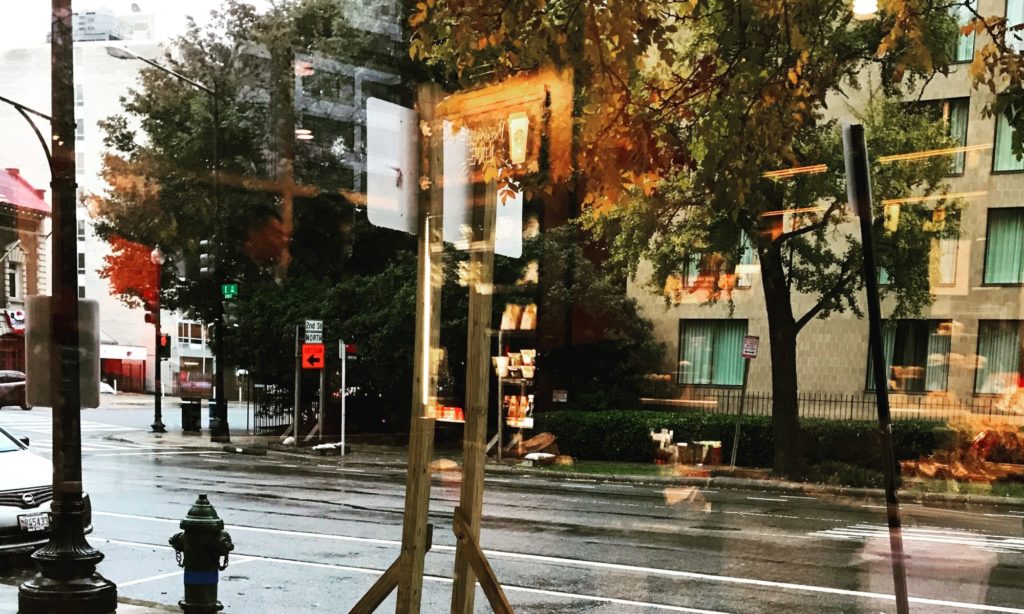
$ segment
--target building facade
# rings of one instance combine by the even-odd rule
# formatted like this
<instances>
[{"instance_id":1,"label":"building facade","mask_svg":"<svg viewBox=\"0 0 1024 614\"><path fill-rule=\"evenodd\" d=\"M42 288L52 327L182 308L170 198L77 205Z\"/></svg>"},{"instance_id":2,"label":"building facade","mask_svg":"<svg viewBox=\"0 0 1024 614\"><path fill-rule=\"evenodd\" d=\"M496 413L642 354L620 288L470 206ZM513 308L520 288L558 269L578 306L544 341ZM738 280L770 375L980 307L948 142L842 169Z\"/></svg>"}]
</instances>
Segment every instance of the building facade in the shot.
<instances>
[{"instance_id":1,"label":"building facade","mask_svg":"<svg viewBox=\"0 0 1024 614\"><path fill-rule=\"evenodd\" d=\"M932 245L929 275L933 303L916 319L884 320L883 344L890 390L896 393L894 407L927 405L929 401L966 408L997 405L1010 414L1020 405L1015 398L1024 378L1024 304L1024 160L1018 160L1011 151L1013 129L1004 117L985 117L982 109L993 100L989 91L973 89L968 69L983 36L961 36L955 52L957 61L947 77L938 77L924 87L921 100L961 146L943 155L950 159L949 191L963 200L960 238L939 240ZM741 347L745 334L760 337L760 355L750 363L749 391L771 394L771 363L764 295L754 259L741 263L732 306L724 302L708 306L693 280L699 276L697 269L682 273L672 301L641 286L648 267L628 289L655 325L656 335L669 348L664 367L682 391L681 398L728 396L743 384ZM809 395L870 395L875 387L869 377L868 321L848 312L811 321L799 334L797 351L800 392ZM1011 24L1024 22L1024 0L978 0L982 15L1006 13ZM794 295L794 312L798 318L816 302L815 297ZM833 100L830 111L842 117L843 109L858 108L865 100ZM891 314L895 303L883 300L883 319ZM886 215L898 219L899 204L886 207ZM783 224L799 224L799 216L786 215ZM812 400L800 411L813 415ZM879 280L884 285L888 274L881 270ZM914 195L890 195L894 200Z\"/></svg>"}]
</instances>

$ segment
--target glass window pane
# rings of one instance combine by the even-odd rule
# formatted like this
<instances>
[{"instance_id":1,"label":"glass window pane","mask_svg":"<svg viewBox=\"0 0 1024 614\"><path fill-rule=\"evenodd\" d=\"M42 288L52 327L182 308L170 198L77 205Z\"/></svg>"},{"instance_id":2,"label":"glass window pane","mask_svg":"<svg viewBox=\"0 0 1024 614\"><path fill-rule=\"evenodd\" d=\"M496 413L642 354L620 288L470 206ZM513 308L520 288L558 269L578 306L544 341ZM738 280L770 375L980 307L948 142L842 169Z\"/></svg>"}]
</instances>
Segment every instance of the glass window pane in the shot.
<instances>
[{"instance_id":1,"label":"glass window pane","mask_svg":"<svg viewBox=\"0 0 1024 614\"><path fill-rule=\"evenodd\" d=\"M1020 379L1021 321L979 321L976 377L975 382L975 391L979 393L992 394L1010 392L1018 388Z\"/></svg>"},{"instance_id":2,"label":"glass window pane","mask_svg":"<svg viewBox=\"0 0 1024 614\"><path fill-rule=\"evenodd\" d=\"M747 320L683 320L681 324L678 381L683 384L704 384L726 386L741 386L743 376L742 341L747 329Z\"/></svg>"},{"instance_id":3,"label":"glass window pane","mask_svg":"<svg viewBox=\"0 0 1024 614\"><path fill-rule=\"evenodd\" d=\"M1024 209L991 209L988 213L988 230L986 238L984 284L1018 284L1024 282Z\"/></svg>"}]
</instances>

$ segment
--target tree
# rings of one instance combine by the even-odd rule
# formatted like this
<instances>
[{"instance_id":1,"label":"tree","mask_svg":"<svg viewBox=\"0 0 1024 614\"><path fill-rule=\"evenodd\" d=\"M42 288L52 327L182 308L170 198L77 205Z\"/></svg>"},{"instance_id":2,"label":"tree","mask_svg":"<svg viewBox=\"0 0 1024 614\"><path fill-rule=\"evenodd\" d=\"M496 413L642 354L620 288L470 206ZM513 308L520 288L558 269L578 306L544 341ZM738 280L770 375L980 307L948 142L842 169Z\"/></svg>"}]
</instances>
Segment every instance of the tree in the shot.
<instances>
[{"instance_id":1,"label":"tree","mask_svg":"<svg viewBox=\"0 0 1024 614\"><path fill-rule=\"evenodd\" d=\"M197 263L200 240L214 238L218 272L239 284L239 328L227 331L222 359L247 368L257 381L291 387L291 352L295 324L308 317L326 320L329 345L339 337L360 343L361 392L376 396L389 416L408 414L408 386L396 386L397 373L411 371L412 303L415 290L415 243L413 238L368 226L363 212L346 195L353 182L350 166L352 123L299 115L293 100L296 70L310 71L294 62L298 53L359 66L378 67L397 63L392 40L354 27L337 1L316 0L282 3L261 14L242 2L226 0L205 29L190 21L185 34L174 41L160 63L215 90L220 122L214 126L214 97L156 69L142 69L138 87L122 100L123 112L103 121L108 149L103 171L109 189L91 199L98 233L113 244L116 252L105 268L114 292L131 301L133 286L118 280L130 276L134 265L116 249L120 240L160 246L186 275L171 275L172 266L165 267L160 296L163 305L209 323L216 315L221 298L217 280L200 278ZM352 104L343 79L325 69L303 76L303 91L316 96L318 111ZM290 237L282 205L290 193L294 215ZM296 126L313 126L314 141L296 141ZM219 156L214 160L212 134L217 131Z\"/></svg>"},{"instance_id":2,"label":"tree","mask_svg":"<svg viewBox=\"0 0 1024 614\"><path fill-rule=\"evenodd\" d=\"M158 271L151 259L152 248L114 235L108 241L111 248L110 254L104 256L104 264L100 271L101 277L108 279L112 294L117 295L127 306L137 306L146 296L155 295Z\"/></svg>"},{"instance_id":3,"label":"tree","mask_svg":"<svg viewBox=\"0 0 1024 614\"><path fill-rule=\"evenodd\" d=\"M411 54L458 83L472 82L480 66L501 76L548 63L572 67L576 76L576 194L596 215L586 225L611 242L611 261L635 276L641 258L653 263L653 285L659 289L697 255L703 255L711 300L728 297L729 277L747 242L758 255L771 341L775 470L798 475L802 468L797 399L796 338L809 320L848 308L858 314L859 248L844 209L843 165L835 124L825 114L845 96L856 94L869 74L880 80L869 96L877 100L862 111L871 142L877 214L884 198L925 199L902 207L898 228L890 234L877 223L880 262L892 275L898 313L911 313L928 303L927 264L929 239L957 234L957 203L943 197L949 158L932 157L913 162L878 165L878 154L937 149L951 145L941 125L886 99L902 100L948 66L958 27L947 4L926 0L891 0L875 21L854 22L848 2L809 0L628 1L531 3L439 0L417 4ZM798 293L815 296L815 305L805 313L794 313L793 299ZM802 210L800 228L782 229L782 211ZM797 169L785 180L771 171Z\"/></svg>"}]
</instances>

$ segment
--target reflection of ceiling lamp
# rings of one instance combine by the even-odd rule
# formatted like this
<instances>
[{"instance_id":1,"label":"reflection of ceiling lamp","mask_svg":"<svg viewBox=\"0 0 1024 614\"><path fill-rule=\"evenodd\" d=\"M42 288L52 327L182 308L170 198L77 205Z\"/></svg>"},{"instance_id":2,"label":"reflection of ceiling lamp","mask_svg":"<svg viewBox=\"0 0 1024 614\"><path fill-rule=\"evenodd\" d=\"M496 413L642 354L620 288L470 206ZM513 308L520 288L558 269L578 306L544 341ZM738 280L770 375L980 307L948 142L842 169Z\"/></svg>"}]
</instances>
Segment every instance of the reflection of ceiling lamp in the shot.
<instances>
[{"instance_id":1,"label":"reflection of ceiling lamp","mask_svg":"<svg viewBox=\"0 0 1024 614\"><path fill-rule=\"evenodd\" d=\"M858 20L870 20L876 17L878 10L878 5L877 0L853 0L853 5L852 7L854 18Z\"/></svg>"},{"instance_id":2,"label":"reflection of ceiling lamp","mask_svg":"<svg viewBox=\"0 0 1024 614\"><path fill-rule=\"evenodd\" d=\"M508 121L509 127L509 155L510 161L514 164L522 164L526 161L529 126L529 120L526 113L520 112L511 114Z\"/></svg>"},{"instance_id":3,"label":"reflection of ceiling lamp","mask_svg":"<svg viewBox=\"0 0 1024 614\"><path fill-rule=\"evenodd\" d=\"M303 128L299 128L295 130L295 138L302 140L313 140L313 135L311 130Z\"/></svg>"}]
</instances>

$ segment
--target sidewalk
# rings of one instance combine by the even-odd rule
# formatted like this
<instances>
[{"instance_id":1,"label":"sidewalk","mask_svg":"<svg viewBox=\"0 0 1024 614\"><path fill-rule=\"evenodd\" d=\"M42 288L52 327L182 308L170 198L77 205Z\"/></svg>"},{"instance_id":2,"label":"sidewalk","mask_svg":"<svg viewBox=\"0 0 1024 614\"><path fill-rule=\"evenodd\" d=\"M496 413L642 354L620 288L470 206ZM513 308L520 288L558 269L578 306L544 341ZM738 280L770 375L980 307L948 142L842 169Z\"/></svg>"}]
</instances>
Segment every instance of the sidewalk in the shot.
<instances>
[{"instance_id":1,"label":"sidewalk","mask_svg":"<svg viewBox=\"0 0 1024 614\"><path fill-rule=\"evenodd\" d=\"M675 475L639 475L543 469L496 463L489 460L485 470L487 474L544 477L552 480L581 481L673 487L690 487L760 491L813 496L839 496L884 499L883 489L789 481L770 477L747 477L758 472L739 470L736 476L720 474L728 469L717 469L709 476ZM159 435L146 432L132 432L109 435L106 439L172 447L218 450L232 453L277 456L283 458L312 457L313 452L308 448L292 448L279 445L277 436L254 436L241 431L232 431L230 444L210 442L207 430L200 435L185 435L178 431ZM318 456L314 458L346 465L378 467L384 469L406 469L407 452L404 447L369 444L350 444L348 453L343 457L336 455ZM908 502L973 503L992 505L1022 505L1022 499L979 494L913 491L904 489L899 494L901 501ZM436 476L443 472L459 470L460 450L435 450L433 472Z\"/></svg>"},{"instance_id":2,"label":"sidewalk","mask_svg":"<svg viewBox=\"0 0 1024 614\"><path fill-rule=\"evenodd\" d=\"M155 604L129 599L119 599L118 614L165 614L169 612L181 612L180 607L167 605ZM18 614L18 587L4 584L0 584L0 614Z\"/></svg>"}]
</instances>

